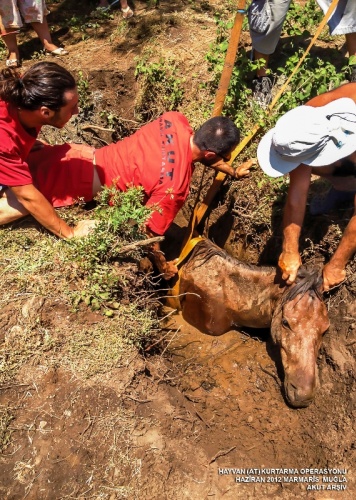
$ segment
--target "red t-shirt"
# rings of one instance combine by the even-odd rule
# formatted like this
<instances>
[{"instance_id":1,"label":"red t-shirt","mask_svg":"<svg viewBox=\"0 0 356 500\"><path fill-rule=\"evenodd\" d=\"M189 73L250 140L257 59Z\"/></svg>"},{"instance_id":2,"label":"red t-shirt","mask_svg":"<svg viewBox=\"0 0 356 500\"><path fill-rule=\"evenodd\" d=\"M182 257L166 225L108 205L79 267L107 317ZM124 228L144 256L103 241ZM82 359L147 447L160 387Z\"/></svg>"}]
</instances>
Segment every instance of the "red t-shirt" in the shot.
<instances>
[{"instance_id":1,"label":"red t-shirt","mask_svg":"<svg viewBox=\"0 0 356 500\"><path fill-rule=\"evenodd\" d=\"M32 184L32 177L26 159L36 140L36 137L29 134L20 123L18 115L17 109L10 104L0 100L0 185L12 186L16 186Z\"/></svg>"},{"instance_id":2,"label":"red t-shirt","mask_svg":"<svg viewBox=\"0 0 356 500\"><path fill-rule=\"evenodd\" d=\"M185 116L178 112L171 111L164 114L154 121L144 126L131 136L115 144L111 144L95 151L95 161L98 173L102 184L109 186L115 181L117 188L124 191L131 185L143 187L146 198L145 202L147 206L158 205L161 211L154 211L147 225L153 232L159 235L163 234L170 225L179 210L182 206L189 192L189 186L193 170L192 157L190 141L193 132Z\"/></svg>"}]
</instances>

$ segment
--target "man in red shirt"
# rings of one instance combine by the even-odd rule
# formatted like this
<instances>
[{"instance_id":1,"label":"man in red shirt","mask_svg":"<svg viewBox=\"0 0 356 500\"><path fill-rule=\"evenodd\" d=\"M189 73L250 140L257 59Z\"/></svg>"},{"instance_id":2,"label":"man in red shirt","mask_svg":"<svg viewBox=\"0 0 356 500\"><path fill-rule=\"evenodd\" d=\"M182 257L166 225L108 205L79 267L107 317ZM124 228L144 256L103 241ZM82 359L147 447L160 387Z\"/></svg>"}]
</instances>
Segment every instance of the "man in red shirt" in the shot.
<instances>
[{"instance_id":1,"label":"man in red shirt","mask_svg":"<svg viewBox=\"0 0 356 500\"><path fill-rule=\"evenodd\" d=\"M48 62L40 62L28 69L22 76L14 70L7 69L0 72L0 223L7 223L29 213L47 229L56 235L63 238L70 238L74 236L84 236L93 227L94 221L83 221L74 228L70 228L63 220L59 218L52 206L34 185L27 161L30 151L38 145L37 136L43 125L51 125L57 128L62 128L72 116L78 112L78 96L75 80L69 72L57 64Z\"/></svg>"},{"instance_id":2,"label":"man in red shirt","mask_svg":"<svg viewBox=\"0 0 356 500\"><path fill-rule=\"evenodd\" d=\"M194 134L185 116L178 112L171 111L164 114L154 121L144 126L131 136L118 142L96 150L86 145L65 144L60 146L46 146L42 149L31 153L29 160L30 170L37 188L54 207L69 206L79 198L89 201L96 195L103 185L110 186L114 184L118 189L124 191L130 186L143 186L146 205L158 207L147 222L147 234L151 236L164 234L187 197L195 163L199 162L238 177L247 173L244 169L236 171L224 163L239 142L239 131L232 121L225 117L217 117L209 120ZM154 256L158 268L168 280L178 271L174 263L166 261L157 244L154 249ZM22 210L18 217L25 215Z\"/></svg>"}]
</instances>

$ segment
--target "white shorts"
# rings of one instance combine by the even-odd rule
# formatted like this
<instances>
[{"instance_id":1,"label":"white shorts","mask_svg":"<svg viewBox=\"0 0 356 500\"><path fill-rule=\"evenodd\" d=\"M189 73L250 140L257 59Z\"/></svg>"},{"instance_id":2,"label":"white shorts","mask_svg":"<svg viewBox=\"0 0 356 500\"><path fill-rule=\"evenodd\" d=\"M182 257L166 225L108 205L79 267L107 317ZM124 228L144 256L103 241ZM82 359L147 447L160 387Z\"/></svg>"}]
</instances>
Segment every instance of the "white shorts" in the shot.
<instances>
[{"instance_id":1,"label":"white shorts","mask_svg":"<svg viewBox=\"0 0 356 500\"><path fill-rule=\"evenodd\" d=\"M275 51L290 4L292 0L253 0L248 10L248 16L252 45L254 49L263 54L270 55ZM328 23L331 35L347 34L356 32L356 0L339 0L337 6ZM332 0L316 0L319 5L325 14L330 6ZM265 24L261 24L261 17L269 17L269 22Z\"/></svg>"}]
</instances>

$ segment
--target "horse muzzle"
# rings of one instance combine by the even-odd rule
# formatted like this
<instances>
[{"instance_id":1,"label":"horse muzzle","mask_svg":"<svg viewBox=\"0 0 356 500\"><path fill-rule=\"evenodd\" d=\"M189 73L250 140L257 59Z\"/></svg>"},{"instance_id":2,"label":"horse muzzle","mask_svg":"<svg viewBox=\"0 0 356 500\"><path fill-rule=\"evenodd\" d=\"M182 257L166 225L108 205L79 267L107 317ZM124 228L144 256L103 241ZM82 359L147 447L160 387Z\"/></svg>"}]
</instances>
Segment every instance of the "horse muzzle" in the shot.
<instances>
[{"instance_id":1,"label":"horse muzzle","mask_svg":"<svg viewBox=\"0 0 356 500\"><path fill-rule=\"evenodd\" d=\"M299 383L295 383L287 379L284 384L285 394L287 400L290 405L295 408L303 408L309 406L313 401L315 396L316 386L315 380L307 384L302 385Z\"/></svg>"}]
</instances>

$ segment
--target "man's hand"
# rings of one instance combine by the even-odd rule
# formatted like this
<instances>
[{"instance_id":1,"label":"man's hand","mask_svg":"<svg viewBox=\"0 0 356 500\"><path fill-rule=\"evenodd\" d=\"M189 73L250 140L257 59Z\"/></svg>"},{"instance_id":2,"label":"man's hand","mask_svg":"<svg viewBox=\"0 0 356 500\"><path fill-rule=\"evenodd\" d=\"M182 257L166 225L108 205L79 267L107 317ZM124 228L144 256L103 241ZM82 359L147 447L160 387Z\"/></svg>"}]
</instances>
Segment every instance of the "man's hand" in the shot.
<instances>
[{"instance_id":1,"label":"man's hand","mask_svg":"<svg viewBox=\"0 0 356 500\"><path fill-rule=\"evenodd\" d=\"M282 279L286 280L286 283L289 285L295 281L299 267L301 266L301 259L299 253L289 252L283 251L279 258L278 265L282 272Z\"/></svg>"},{"instance_id":2,"label":"man's hand","mask_svg":"<svg viewBox=\"0 0 356 500\"><path fill-rule=\"evenodd\" d=\"M249 175L251 167L256 164L256 159L251 159L243 163L236 168L234 177L237 179L245 177Z\"/></svg>"},{"instance_id":3,"label":"man's hand","mask_svg":"<svg viewBox=\"0 0 356 500\"><path fill-rule=\"evenodd\" d=\"M329 263L324 266L323 271L323 290L328 291L334 287L338 285L346 279L346 272L344 268L338 268L334 266L330 261Z\"/></svg>"},{"instance_id":4,"label":"man's hand","mask_svg":"<svg viewBox=\"0 0 356 500\"><path fill-rule=\"evenodd\" d=\"M99 222L96 220L81 220L83 221L79 221L77 225L73 228L73 235L69 237L84 237L88 235L96 226Z\"/></svg>"},{"instance_id":5,"label":"man's hand","mask_svg":"<svg viewBox=\"0 0 356 500\"><path fill-rule=\"evenodd\" d=\"M222 172L229 175L235 179L239 179L248 175L251 167L256 163L256 159L252 159L243 163L235 169L225 162L221 160L209 166L218 172Z\"/></svg>"}]
</instances>

